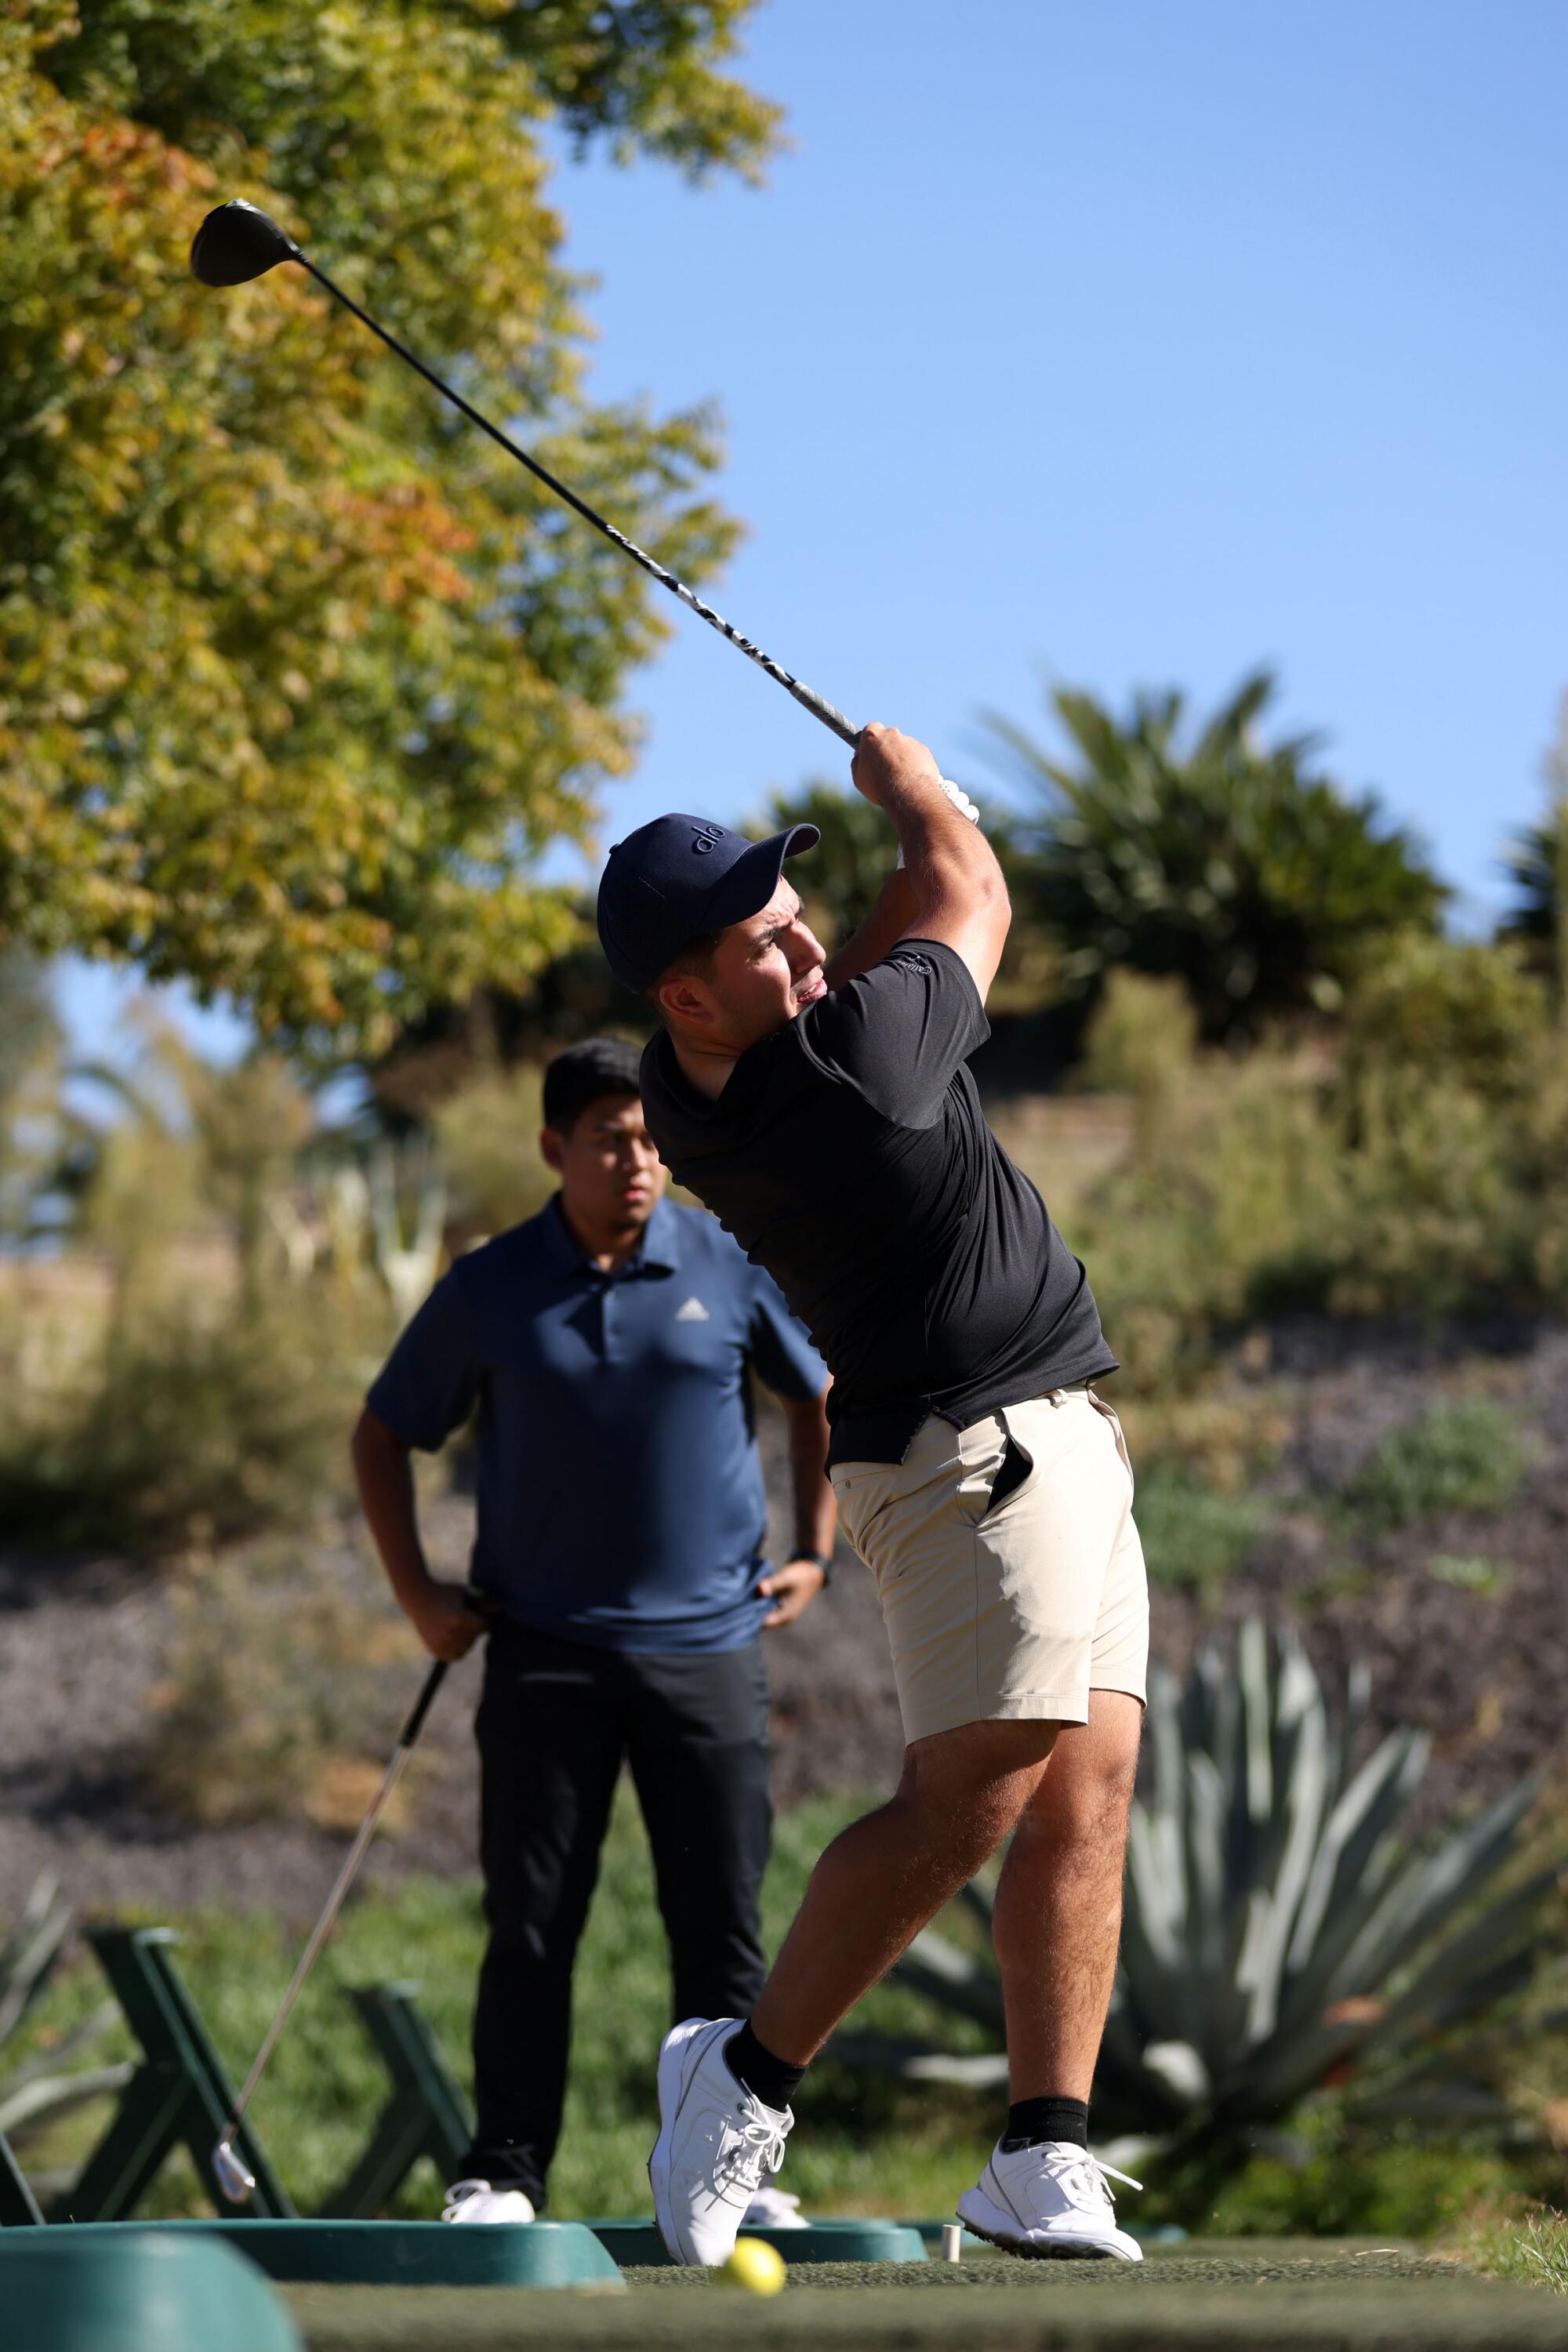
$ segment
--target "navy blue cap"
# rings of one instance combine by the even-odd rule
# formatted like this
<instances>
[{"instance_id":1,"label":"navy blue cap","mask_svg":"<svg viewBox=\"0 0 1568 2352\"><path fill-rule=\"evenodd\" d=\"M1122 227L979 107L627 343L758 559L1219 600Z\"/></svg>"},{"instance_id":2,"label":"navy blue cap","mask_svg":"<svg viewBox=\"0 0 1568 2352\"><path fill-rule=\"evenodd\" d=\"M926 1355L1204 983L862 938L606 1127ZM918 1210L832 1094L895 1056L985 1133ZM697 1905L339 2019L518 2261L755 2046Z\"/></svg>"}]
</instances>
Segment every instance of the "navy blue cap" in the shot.
<instances>
[{"instance_id":1,"label":"navy blue cap","mask_svg":"<svg viewBox=\"0 0 1568 2352\"><path fill-rule=\"evenodd\" d=\"M764 908L776 887L785 857L816 845L820 836L816 826L801 823L757 843L712 821L672 813L642 826L611 849L597 896L597 929L605 955L617 981L639 994L651 985L693 939L745 919Z\"/></svg>"}]
</instances>

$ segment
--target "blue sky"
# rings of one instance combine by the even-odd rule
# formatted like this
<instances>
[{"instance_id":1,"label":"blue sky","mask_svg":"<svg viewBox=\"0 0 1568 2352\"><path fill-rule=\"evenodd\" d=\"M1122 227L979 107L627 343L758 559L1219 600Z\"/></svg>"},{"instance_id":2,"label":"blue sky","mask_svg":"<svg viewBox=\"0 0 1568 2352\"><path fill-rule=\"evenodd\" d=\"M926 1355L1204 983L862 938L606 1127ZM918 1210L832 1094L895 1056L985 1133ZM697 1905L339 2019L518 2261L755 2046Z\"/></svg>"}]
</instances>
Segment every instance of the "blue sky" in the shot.
<instances>
[{"instance_id":1,"label":"blue sky","mask_svg":"<svg viewBox=\"0 0 1568 2352\"><path fill-rule=\"evenodd\" d=\"M574 267L596 274L592 394L719 403L728 425L721 492L750 537L710 597L742 628L858 719L881 717L924 735L960 780L994 790L975 722L986 706L1034 721L1044 672L1121 701L1135 683L1180 682L1204 705L1261 659L1281 672L1281 722L1322 729L1342 780L1372 786L1428 841L1472 923L1497 904L1501 841L1542 806L1541 768L1568 677L1565 579L1568 181L1561 167L1561 93L1568 82L1568 8L1552 0L1100 0L1093 6L1047 0L776 0L755 19L742 71L787 108L794 146L760 193L722 184L694 192L661 168L563 164L556 184ZM648 737L637 775L606 793L605 841L671 805L734 819L808 774L846 775L842 747L700 623L679 614L675 644L637 686ZM78 1030L100 1031L116 992L78 974L65 991Z\"/></svg>"}]
</instances>

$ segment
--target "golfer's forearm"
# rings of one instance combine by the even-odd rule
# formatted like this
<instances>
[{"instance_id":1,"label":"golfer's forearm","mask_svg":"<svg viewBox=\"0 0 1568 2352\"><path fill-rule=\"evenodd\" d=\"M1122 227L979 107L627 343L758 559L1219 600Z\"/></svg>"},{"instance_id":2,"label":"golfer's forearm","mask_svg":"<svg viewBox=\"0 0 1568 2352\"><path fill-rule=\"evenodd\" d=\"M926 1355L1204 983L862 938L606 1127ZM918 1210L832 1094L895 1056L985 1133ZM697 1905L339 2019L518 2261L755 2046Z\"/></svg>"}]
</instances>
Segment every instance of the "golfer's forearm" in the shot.
<instances>
[{"instance_id":1,"label":"golfer's forearm","mask_svg":"<svg viewBox=\"0 0 1568 2352\"><path fill-rule=\"evenodd\" d=\"M367 1426L363 1418L353 1435L352 1450L356 1483L365 1519L395 1596L405 1609L427 1589L431 1581L419 1535L412 1462L408 1452L380 1424Z\"/></svg>"},{"instance_id":2,"label":"golfer's forearm","mask_svg":"<svg viewBox=\"0 0 1568 2352\"><path fill-rule=\"evenodd\" d=\"M1003 871L984 835L933 783L901 782L888 792L884 803L900 842L915 903L909 929L924 921L953 914L965 915L984 908L1005 917L1007 896Z\"/></svg>"},{"instance_id":3,"label":"golfer's forearm","mask_svg":"<svg viewBox=\"0 0 1568 2352\"><path fill-rule=\"evenodd\" d=\"M830 1559L834 1547L837 1514L835 1497L825 1470L830 1434L823 1398L787 1406L795 1529L795 1549L797 1555L817 1554Z\"/></svg>"},{"instance_id":4,"label":"golfer's forearm","mask_svg":"<svg viewBox=\"0 0 1568 2352\"><path fill-rule=\"evenodd\" d=\"M829 990L837 988L879 962L910 928L918 916L919 903L908 871L900 867L894 871L859 928L825 965L824 978Z\"/></svg>"}]
</instances>

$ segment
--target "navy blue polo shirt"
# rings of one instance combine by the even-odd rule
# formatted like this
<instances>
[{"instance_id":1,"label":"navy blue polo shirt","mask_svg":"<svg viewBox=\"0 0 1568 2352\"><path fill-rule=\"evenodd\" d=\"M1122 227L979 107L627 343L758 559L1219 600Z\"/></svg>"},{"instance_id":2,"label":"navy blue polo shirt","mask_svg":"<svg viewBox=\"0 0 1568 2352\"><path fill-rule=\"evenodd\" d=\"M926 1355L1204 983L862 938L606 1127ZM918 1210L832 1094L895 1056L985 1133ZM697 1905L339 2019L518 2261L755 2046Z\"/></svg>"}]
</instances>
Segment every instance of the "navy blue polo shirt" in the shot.
<instances>
[{"instance_id":1,"label":"navy blue polo shirt","mask_svg":"<svg viewBox=\"0 0 1568 2352\"><path fill-rule=\"evenodd\" d=\"M478 1408L478 1523L471 1579L510 1619L575 1642L627 1652L724 1651L751 1642L770 1605L753 1591L764 1570L765 1499L752 1423L749 1368L786 1400L819 1395L828 1375L776 1286L709 1214L660 1202L636 1255L607 1276L584 1258L554 1201L540 1214L457 1260L407 1326L366 1398L370 1410L406 1445L434 1452Z\"/></svg>"}]
</instances>

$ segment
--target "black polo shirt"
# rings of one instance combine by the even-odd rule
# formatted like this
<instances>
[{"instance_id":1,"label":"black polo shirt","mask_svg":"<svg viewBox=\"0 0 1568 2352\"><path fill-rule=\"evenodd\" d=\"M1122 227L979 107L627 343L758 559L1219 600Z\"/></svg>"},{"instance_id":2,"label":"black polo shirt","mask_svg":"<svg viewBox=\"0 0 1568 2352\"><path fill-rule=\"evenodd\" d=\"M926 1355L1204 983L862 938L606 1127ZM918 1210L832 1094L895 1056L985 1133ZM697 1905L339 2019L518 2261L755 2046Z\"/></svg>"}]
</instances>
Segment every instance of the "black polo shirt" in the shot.
<instances>
[{"instance_id":1,"label":"black polo shirt","mask_svg":"<svg viewBox=\"0 0 1568 2352\"><path fill-rule=\"evenodd\" d=\"M1116 1370L1082 1266L1064 1244L1033 1183L1012 1163L985 1123L966 1059L990 1033L979 993L963 961L943 943L911 940L739 1058L720 1098L710 1101L685 1079L667 1034L650 1041L641 1068L645 1118L666 1163L775 1280L834 1374L832 1459L901 1460L922 1420L933 1411L959 1427L1058 1385Z\"/></svg>"}]
</instances>

